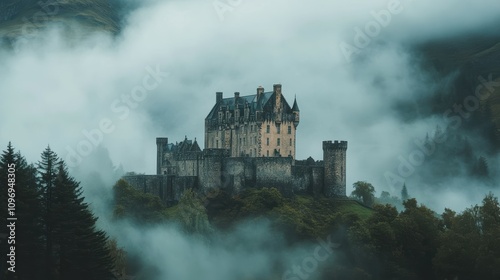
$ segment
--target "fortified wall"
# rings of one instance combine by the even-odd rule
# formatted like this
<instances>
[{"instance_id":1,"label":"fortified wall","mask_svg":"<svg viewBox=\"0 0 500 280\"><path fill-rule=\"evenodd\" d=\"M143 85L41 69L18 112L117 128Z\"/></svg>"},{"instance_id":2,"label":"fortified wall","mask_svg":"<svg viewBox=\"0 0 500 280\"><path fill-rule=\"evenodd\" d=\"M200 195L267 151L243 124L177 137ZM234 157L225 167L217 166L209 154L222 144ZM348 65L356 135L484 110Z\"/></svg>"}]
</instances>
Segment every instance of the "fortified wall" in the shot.
<instances>
[{"instance_id":1,"label":"fortified wall","mask_svg":"<svg viewBox=\"0 0 500 280\"><path fill-rule=\"evenodd\" d=\"M123 177L127 182L140 191L157 195L168 205L176 204L185 190L192 189L205 194L218 190L222 190L233 195L237 194L248 188L276 187L284 196L290 196L294 194L309 194L314 196L339 197L346 197L346 183L345 176L347 141L323 141L323 160L317 162L311 158L304 160L295 160L291 157L230 157L227 149L208 149L200 150L197 142L186 139L180 143L169 144L167 138L157 138L157 175L136 175Z\"/></svg>"},{"instance_id":2,"label":"fortified wall","mask_svg":"<svg viewBox=\"0 0 500 280\"><path fill-rule=\"evenodd\" d=\"M296 130L300 122L300 111L296 97L291 107L285 98L281 84L273 84L273 91L266 91L260 85L254 94L243 95L236 91L233 96L224 98L222 92L216 92L214 105L205 119L205 149L201 150L196 140L192 141L185 138L182 142L169 143L168 138L157 138L157 175L127 176L123 178L139 190L160 196L167 205L175 204L186 189L193 189L203 194L208 194L220 190L235 195L247 188L275 187L286 196L297 194L323 195L327 197L346 197L346 159L347 141L323 141L323 161L315 161L311 158L304 160L296 160Z\"/></svg>"}]
</instances>

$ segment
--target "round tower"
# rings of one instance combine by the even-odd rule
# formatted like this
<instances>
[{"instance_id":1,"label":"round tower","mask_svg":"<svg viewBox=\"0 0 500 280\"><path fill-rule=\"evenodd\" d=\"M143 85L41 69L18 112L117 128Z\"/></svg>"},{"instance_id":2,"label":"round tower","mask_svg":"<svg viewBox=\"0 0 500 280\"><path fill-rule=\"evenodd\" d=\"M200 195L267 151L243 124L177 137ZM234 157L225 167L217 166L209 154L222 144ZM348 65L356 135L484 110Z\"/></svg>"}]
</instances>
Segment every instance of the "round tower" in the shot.
<instances>
[{"instance_id":1,"label":"round tower","mask_svg":"<svg viewBox=\"0 0 500 280\"><path fill-rule=\"evenodd\" d=\"M325 196L330 197L346 197L346 159L347 141L334 141L332 144L332 141L323 141L323 151L324 173L324 192Z\"/></svg>"},{"instance_id":2,"label":"round tower","mask_svg":"<svg viewBox=\"0 0 500 280\"><path fill-rule=\"evenodd\" d=\"M156 138L157 150L157 175L161 175L161 170L163 163L163 157L167 149L168 142L168 138L164 138L158 137L160 138Z\"/></svg>"}]
</instances>

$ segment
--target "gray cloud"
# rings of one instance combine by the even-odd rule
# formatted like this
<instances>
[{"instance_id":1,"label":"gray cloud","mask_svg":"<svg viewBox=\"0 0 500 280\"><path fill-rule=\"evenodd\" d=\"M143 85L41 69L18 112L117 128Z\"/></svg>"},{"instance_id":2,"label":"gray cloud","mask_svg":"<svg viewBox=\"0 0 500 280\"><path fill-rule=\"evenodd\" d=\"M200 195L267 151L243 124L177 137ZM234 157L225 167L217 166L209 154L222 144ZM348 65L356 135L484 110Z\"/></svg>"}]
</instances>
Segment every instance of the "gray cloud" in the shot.
<instances>
[{"instance_id":1,"label":"gray cloud","mask_svg":"<svg viewBox=\"0 0 500 280\"><path fill-rule=\"evenodd\" d=\"M414 147L413 140L433 131L437 124L442 123L438 116L425 114L415 119L402 119L399 104L406 104L409 108L417 101L433 94L442 83L420 68L421 58L415 54L414 46L431 40L472 33L490 35L500 12L498 1L462 1L459 6L455 1L400 1L404 11L392 16L390 21L349 64L338 45L342 42L354 45L355 27L363 28L374 19L371 13L387 9L389 1L356 1L348 4L338 1L321 1L313 3L298 1L242 1L220 18L211 1L152 1L128 14L121 34L112 39L109 34L96 32L71 40L56 26L27 41L19 53L6 49L0 50L0 144L12 141L30 161L36 161L47 143L64 159L68 154L67 147L75 149L85 137L81 130L94 131L105 117L115 126L114 132L103 134L102 145L115 165L122 164L125 170L154 174L156 158L155 136L166 136L173 142L183 139L185 135L203 142L204 119L214 103L216 91L223 91L226 97L239 90L242 94L253 94L259 84L270 90L273 83L282 83L285 97L291 102L296 94L302 114L297 137L297 158L322 158L321 141L331 139L348 140L348 186L359 180L371 181L379 191L388 190L396 194L400 191L387 185L383 172L397 168L399 155L407 155ZM113 102L132 92L148 74L147 67L158 67L171 75L164 79L123 119L111 107ZM481 187L472 198L465 190L459 195L447 190L431 194L442 199L431 198L427 189L420 192L417 178L409 177L410 192L421 201L430 203L438 210L448 203L459 209L478 202L487 189ZM466 184L470 181L447 182L452 186ZM92 153L99 153L94 146Z\"/></svg>"}]
</instances>

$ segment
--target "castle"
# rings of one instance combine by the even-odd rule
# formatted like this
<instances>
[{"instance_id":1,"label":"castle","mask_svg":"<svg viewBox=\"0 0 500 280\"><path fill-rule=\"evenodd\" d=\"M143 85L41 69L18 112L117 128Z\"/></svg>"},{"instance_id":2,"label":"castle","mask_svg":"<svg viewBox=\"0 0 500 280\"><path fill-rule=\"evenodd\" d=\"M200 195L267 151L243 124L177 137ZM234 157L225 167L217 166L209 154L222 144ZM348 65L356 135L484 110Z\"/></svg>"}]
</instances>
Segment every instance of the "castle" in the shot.
<instances>
[{"instance_id":1,"label":"castle","mask_svg":"<svg viewBox=\"0 0 500 280\"><path fill-rule=\"evenodd\" d=\"M296 160L296 130L300 121L300 112L296 99L291 107L282 93L282 85L275 84L272 91L266 92L263 87L258 87L254 95L240 96L240 92L235 92L233 97L223 98L223 92L216 92L215 104L205 119L205 132L204 147L202 151L196 139L193 141L186 138L181 142L169 143L168 138L157 138L157 175L136 175L123 177L129 184L142 191L158 195L168 205L176 204L185 189L194 189L202 193L209 193L215 190L223 190L231 194L237 194L246 188L259 187L275 187L285 195L305 193L317 196L322 195L329 197L346 197L346 159L347 141L323 141L323 161L315 161L310 157L306 160Z\"/></svg>"}]
</instances>

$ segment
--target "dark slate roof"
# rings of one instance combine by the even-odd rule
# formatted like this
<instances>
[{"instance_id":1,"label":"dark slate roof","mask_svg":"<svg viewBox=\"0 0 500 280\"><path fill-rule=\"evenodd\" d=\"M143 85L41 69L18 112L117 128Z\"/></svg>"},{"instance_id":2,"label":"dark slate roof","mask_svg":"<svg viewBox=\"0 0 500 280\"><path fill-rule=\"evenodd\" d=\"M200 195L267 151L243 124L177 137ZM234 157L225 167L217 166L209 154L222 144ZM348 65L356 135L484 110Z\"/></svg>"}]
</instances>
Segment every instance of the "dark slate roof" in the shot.
<instances>
[{"instance_id":1,"label":"dark slate roof","mask_svg":"<svg viewBox=\"0 0 500 280\"><path fill-rule=\"evenodd\" d=\"M292 111L297 112L301 111L300 110L297 104L296 98L294 98L294 103L292 109Z\"/></svg>"},{"instance_id":2,"label":"dark slate roof","mask_svg":"<svg viewBox=\"0 0 500 280\"><path fill-rule=\"evenodd\" d=\"M188 140L186 136L185 140L175 144L171 143L167 145L167 151L170 152L187 152L191 151L196 152L201 151L201 150L195 138L194 143L192 140Z\"/></svg>"},{"instance_id":3,"label":"dark slate roof","mask_svg":"<svg viewBox=\"0 0 500 280\"><path fill-rule=\"evenodd\" d=\"M213 119L217 118L217 113L221 107L225 112L225 110L234 111L236 104L240 109L244 109L247 106L249 106L250 114L254 114L256 110L265 110L266 107L270 108L274 107L274 92L263 92L260 100L257 100L257 94L244 96L239 96L235 105L235 98L234 96L222 99L221 101L214 105L214 106L208 115L206 119ZM291 109L283 95L282 99L284 103L285 112ZM273 103L273 106L265 106L269 104L269 103Z\"/></svg>"}]
</instances>

